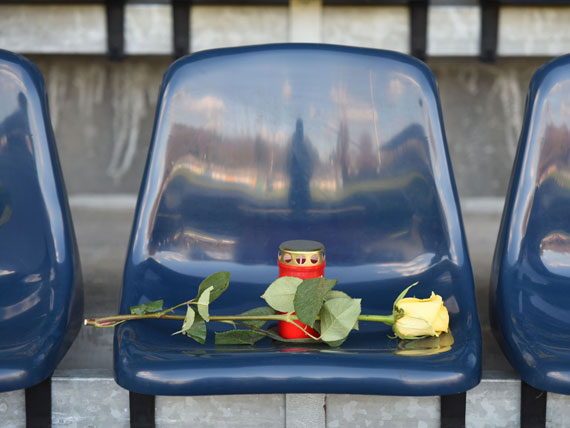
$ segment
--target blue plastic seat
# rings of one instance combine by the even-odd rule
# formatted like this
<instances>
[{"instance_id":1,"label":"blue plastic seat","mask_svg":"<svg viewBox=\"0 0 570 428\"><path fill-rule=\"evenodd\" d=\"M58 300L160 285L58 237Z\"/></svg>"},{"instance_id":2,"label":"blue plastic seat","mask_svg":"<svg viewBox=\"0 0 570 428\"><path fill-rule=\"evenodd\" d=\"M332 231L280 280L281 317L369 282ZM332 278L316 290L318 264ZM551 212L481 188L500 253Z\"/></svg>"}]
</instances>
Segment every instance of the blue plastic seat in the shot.
<instances>
[{"instance_id":1,"label":"blue plastic seat","mask_svg":"<svg viewBox=\"0 0 570 428\"><path fill-rule=\"evenodd\" d=\"M50 376L66 352L80 328L83 311L82 282L76 244L48 111L43 79L38 69L28 60L0 49L0 365L0 392L26 388L36 385Z\"/></svg>"},{"instance_id":2,"label":"blue plastic seat","mask_svg":"<svg viewBox=\"0 0 570 428\"><path fill-rule=\"evenodd\" d=\"M448 157L435 81L428 67L416 59L392 52L334 46L286 44L204 51L177 61L165 72L148 160L139 198L124 277L121 312L128 313L130 306L162 298L167 308L193 297L202 278L222 269L231 272L230 288L210 307L213 314L236 314L266 303L258 297L277 276L277 249L282 240L309 239L324 242L327 256L326 277L340 280L336 288L363 299L363 313L390 313L393 300L407 285L420 280L413 294L427 298L432 289L441 294L449 308L454 342L450 349L431 349L422 356L411 356L397 340L391 339L388 325L362 322L341 348L278 343L265 339L254 346L214 346L212 330L204 346L172 332L180 328L180 322L149 320L121 324L115 331L115 375L118 383L132 392L155 395L195 395L250 393L345 393L411 395L442 395L465 391L480 382L481 341L471 268ZM210 323L208 328L222 330L229 326Z\"/></svg>"},{"instance_id":3,"label":"blue plastic seat","mask_svg":"<svg viewBox=\"0 0 570 428\"><path fill-rule=\"evenodd\" d=\"M525 382L536 388L570 395L570 295L568 287L570 283L570 56L563 56L540 67L531 80L522 130L495 252L491 282L491 326L507 358Z\"/></svg>"}]
</instances>

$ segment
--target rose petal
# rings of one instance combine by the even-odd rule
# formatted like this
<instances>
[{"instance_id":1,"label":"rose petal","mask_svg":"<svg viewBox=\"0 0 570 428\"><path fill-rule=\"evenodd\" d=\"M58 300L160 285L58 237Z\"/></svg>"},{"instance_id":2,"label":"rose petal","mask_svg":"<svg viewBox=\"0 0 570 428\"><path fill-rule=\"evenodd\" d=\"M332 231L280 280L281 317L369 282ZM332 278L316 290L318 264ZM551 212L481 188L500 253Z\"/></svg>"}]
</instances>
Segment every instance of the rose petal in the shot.
<instances>
[{"instance_id":1,"label":"rose petal","mask_svg":"<svg viewBox=\"0 0 570 428\"><path fill-rule=\"evenodd\" d=\"M398 302L397 307L404 310L404 313L411 316L421 318L433 324L438 317L443 304L441 296L432 293L429 299L405 298Z\"/></svg>"},{"instance_id":2,"label":"rose petal","mask_svg":"<svg viewBox=\"0 0 570 428\"><path fill-rule=\"evenodd\" d=\"M397 329L402 335L407 336L435 336L436 333L429 322L424 319L419 318L405 315L396 321L396 325Z\"/></svg>"}]
</instances>

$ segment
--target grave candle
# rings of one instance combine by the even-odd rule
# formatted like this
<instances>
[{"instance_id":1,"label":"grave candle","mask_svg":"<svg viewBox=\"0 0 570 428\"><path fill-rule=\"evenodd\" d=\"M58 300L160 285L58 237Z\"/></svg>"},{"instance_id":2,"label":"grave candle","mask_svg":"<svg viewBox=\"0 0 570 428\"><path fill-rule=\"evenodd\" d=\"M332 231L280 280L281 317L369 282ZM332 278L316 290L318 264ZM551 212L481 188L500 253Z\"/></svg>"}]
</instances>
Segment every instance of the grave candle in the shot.
<instances>
[{"instance_id":1,"label":"grave candle","mask_svg":"<svg viewBox=\"0 0 570 428\"><path fill-rule=\"evenodd\" d=\"M286 276L297 277L302 279L317 278L323 276L326 262L324 245L320 242L308 240L291 240L280 243L278 257L279 277ZM280 336L287 339L300 339L309 337L300 329L285 321L280 321L278 328ZM299 321L295 321L295 323L305 329L310 334L318 337L319 333Z\"/></svg>"}]
</instances>

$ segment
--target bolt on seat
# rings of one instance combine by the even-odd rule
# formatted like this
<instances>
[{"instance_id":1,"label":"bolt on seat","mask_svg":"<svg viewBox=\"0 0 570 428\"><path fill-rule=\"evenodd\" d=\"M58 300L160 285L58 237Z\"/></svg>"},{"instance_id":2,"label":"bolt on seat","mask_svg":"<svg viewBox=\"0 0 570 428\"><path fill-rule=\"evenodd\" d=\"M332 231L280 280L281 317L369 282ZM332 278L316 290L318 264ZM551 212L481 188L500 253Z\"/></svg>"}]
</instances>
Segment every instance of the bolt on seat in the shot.
<instances>
[{"instance_id":1,"label":"bolt on seat","mask_svg":"<svg viewBox=\"0 0 570 428\"><path fill-rule=\"evenodd\" d=\"M391 313L393 301L405 287L419 280L412 294L427 298L432 290L442 295L451 315L451 332L445 345L437 339L415 345L389 338L392 329L382 324L363 322L340 348L317 345L277 343L265 338L254 346L215 346L213 331L222 331L232 326L208 323L209 333L205 346L174 333L182 324L175 321L148 320L125 323L116 328L114 347L115 378L120 385L134 393L156 395L195 395L268 393L340 393L410 395L439 395L463 392L479 383L481 372L481 342L472 273L448 155L435 79L427 66L414 58L388 51L310 44L286 44L212 50L189 55L171 65L164 76L147 163L138 202L124 275L120 313L128 313L131 306L163 298L165 308L193 298L201 280L219 270L231 272L230 288L210 307L211 314L237 314L265 303L259 296L278 275L277 254L280 242L304 238L324 243L327 255L326 277L339 280L336 288L362 300L362 313Z\"/></svg>"}]
</instances>

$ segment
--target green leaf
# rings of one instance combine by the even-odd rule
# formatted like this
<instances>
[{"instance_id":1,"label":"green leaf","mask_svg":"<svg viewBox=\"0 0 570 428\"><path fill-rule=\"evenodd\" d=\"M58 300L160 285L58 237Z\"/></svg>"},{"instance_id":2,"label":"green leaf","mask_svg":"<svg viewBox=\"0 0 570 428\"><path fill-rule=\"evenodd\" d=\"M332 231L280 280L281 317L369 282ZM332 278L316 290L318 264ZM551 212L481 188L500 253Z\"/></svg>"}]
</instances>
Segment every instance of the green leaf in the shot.
<instances>
[{"instance_id":1,"label":"green leaf","mask_svg":"<svg viewBox=\"0 0 570 428\"><path fill-rule=\"evenodd\" d=\"M303 280L299 278L284 276L286 277L281 277L271 283L262 296L270 306L277 311L286 313L295 311L293 302L296 294L297 289Z\"/></svg>"},{"instance_id":2,"label":"green leaf","mask_svg":"<svg viewBox=\"0 0 570 428\"><path fill-rule=\"evenodd\" d=\"M210 293L209 303L211 303L215 300L228 288L230 277L230 273L226 271L220 271L209 276L202 281L199 288L197 297L198 301L201 296L208 288L213 287L212 291Z\"/></svg>"},{"instance_id":3,"label":"green leaf","mask_svg":"<svg viewBox=\"0 0 570 428\"><path fill-rule=\"evenodd\" d=\"M211 286L203 291L198 299L197 304L197 308L198 312L203 320L209 321L209 309L210 297L211 293L214 288L215 287Z\"/></svg>"},{"instance_id":4,"label":"green leaf","mask_svg":"<svg viewBox=\"0 0 570 428\"><path fill-rule=\"evenodd\" d=\"M134 315L144 315L150 313L159 312L163 310L163 300L157 300L130 307L130 313Z\"/></svg>"},{"instance_id":5,"label":"green leaf","mask_svg":"<svg viewBox=\"0 0 570 428\"><path fill-rule=\"evenodd\" d=\"M394 314L399 312L397 309L397 303L405 297L410 288L411 288L419 284L419 283L417 280L416 282L412 284L403 290L399 295L394 302L393 307L393 312Z\"/></svg>"},{"instance_id":6,"label":"green leaf","mask_svg":"<svg viewBox=\"0 0 570 428\"><path fill-rule=\"evenodd\" d=\"M249 310L239 315L254 316L258 316L273 315L277 312L269 306L263 306ZM246 321L242 321L242 324L253 327L258 329L262 327L267 321L263 320L250 320Z\"/></svg>"},{"instance_id":7,"label":"green leaf","mask_svg":"<svg viewBox=\"0 0 570 428\"><path fill-rule=\"evenodd\" d=\"M206 340L207 330L205 321L199 319L194 322L192 326L185 334L189 337L193 339L202 344L204 344Z\"/></svg>"},{"instance_id":8,"label":"green leaf","mask_svg":"<svg viewBox=\"0 0 570 428\"><path fill-rule=\"evenodd\" d=\"M258 331L248 330L232 330L224 332L218 333L217 331L215 334L215 345L254 345L258 341L267 336L263 333Z\"/></svg>"},{"instance_id":9,"label":"green leaf","mask_svg":"<svg viewBox=\"0 0 570 428\"><path fill-rule=\"evenodd\" d=\"M346 341L347 337L343 337L345 338L336 341L332 341L326 342L330 347L338 347L340 346Z\"/></svg>"},{"instance_id":10,"label":"green leaf","mask_svg":"<svg viewBox=\"0 0 570 428\"><path fill-rule=\"evenodd\" d=\"M190 329L194 323L195 317L195 312L193 308L192 308L188 305L186 314L181 330L177 331L171 335L181 334L179 333L185 333L190 330Z\"/></svg>"},{"instance_id":11,"label":"green leaf","mask_svg":"<svg viewBox=\"0 0 570 428\"><path fill-rule=\"evenodd\" d=\"M330 280L323 277L318 278L305 279L298 287L294 299L294 309L299 319L302 323L312 327L323 305L325 297L337 283L337 280Z\"/></svg>"},{"instance_id":12,"label":"green leaf","mask_svg":"<svg viewBox=\"0 0 570 428\"><path fill-rule=\"evenodd\" d=\"M325 301L334 299L335 298L351 298L349 295L341 291L334 290L330 290L325 296L324 299Z\"/></svg>"},{"instance_id":13,"label":"green leaf","mask_svg":"<svg viewBox=\"0 0 570 428\"><path fill-rule=\"evenodd\" d=\"M333 290L332 290L327 293L325 297L325 301L331 300L337 298L351 298L349 295L341 291ZM359 324L358 320L357 320L353 328L353 330L359 330ZM330 346L340 346L345 339L343 339L338 345L329 343Z\"/></svg>"},{"instance_id":14,"label":"green leaf","mask_svg":"<svg viewBox=\"0 0 570 428\"><path fill-rule=\"evenodd\" d=\"M353 299L340 298L327 301L323 306L321 313L321 339L330 344L345 339L353 328L361 311L361 299Z\"/></svg>"}]
</instances>

